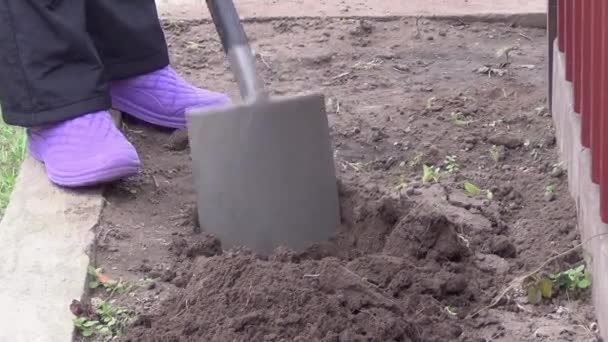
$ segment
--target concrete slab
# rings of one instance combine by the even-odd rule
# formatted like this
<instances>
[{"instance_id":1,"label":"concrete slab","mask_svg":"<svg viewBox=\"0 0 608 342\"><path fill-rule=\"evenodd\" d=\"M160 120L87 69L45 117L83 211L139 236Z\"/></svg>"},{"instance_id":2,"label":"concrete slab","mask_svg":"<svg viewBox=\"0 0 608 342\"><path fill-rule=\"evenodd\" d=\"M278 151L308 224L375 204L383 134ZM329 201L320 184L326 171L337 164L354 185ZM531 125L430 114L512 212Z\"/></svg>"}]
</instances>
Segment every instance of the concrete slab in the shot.
<instances>
[{"instance_id":1,"label":"concrete slab","mask_svg":"<svg viewBox=\"0 0 608 342\"><path fill-rule=\"evenodd\" d=\"M460 17L482 19L490 21L508 19L529 26L546 27L546 20L547 4L546 0L392 0L358 0L354 1L334 0L234 0L240 14L244 19L255 18L331 16L377 17L396 16L456 16ZM157 7L162 18L171 19L210 19L204 0L157 0Z\"/></svg>"},{"instance_id":2,"label":"concrete slab","mask_svg":"<svg viewBox=\"0 0 608 342\"><path fill-rule=\"evenodd\" d=\"M562 159L567 166L570 192L577 204L578 225L583 241L590 241L584 246L593 276L593 300L601 333L603 339L608 341L608 271L608 232L608 225L603 223L600 218L599 206L600 200L599 187L591 181L591 157L588 149L583 148L580 138L581 127L580 116L573 111L573 96L571 83L565 80L565 69L564 56L555 45L554 60L553 99L552 114L555 122L557 138Z\"/></svg>"},{"instance_id":3,"label":"concrete slab","mask_svg":"<svg viewBox=\"0 0 608 342\"><path fill-rule=\"evenodd\" d=\"M80 299L83 293L89 258L85 252L93 239L92 229L97 223L103 204L103 200L100 189L74 192L63 190L51 184L47 179L43 166L28 155L21 167L16 186L3 219L0 223L0 307L5 309L0 311L0 342L39 342L70 341L73 333L72 316L68 306L73 299Z\"/></svg>"},{"instance_id":4,"label":"concrete slab","mask_svg":"<svg viewBox=\"0 0 608 342\"><path fill-rule=\"evenodd\" d=\"M0 342L67 342L72 340L73 331L72 316L68 306L73 299L80 299L84 291L89 257L86 253L94 238L92 229L97 223L103 207L102 188L73 191L60 188L49 182L42 164L27 155L21 167L11 199L0 225L0 306L6 310L0 310ZM112 115L117 126L121 124L121 115L113 110Z\"/></svg>"}]
</instances>

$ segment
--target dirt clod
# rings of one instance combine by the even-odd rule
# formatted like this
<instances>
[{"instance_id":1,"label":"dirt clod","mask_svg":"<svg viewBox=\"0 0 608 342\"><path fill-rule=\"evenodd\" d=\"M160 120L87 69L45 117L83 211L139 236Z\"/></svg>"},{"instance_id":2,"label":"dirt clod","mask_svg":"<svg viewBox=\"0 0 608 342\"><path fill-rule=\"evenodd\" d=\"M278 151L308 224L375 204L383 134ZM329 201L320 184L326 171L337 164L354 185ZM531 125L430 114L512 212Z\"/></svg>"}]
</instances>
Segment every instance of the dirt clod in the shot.
<instances>
[{"instance_id":1,"label":"dirt clod","mask_svg":"<svg viewBox=\"0 0 608 342\"><path fill-rule=\"evenodd\" d=\"M175 151L181 151L187 149L189 145L189 140L188 133L187 129L180 129L173 132L170 137L167 145L170 150Z\"/></svg>"},{"instance_id":2,"label":"dirt clod","mask_svg":"<svg viewBox=\"0 0 608 342\"><path fill-rule=\"evenodd\" d=\"M452 295L459 294L463 293L466 289L468 285L467 278L463 275L451 275L443 285L441 286L443 291L448 295Z\"/></svg>"},{"instance_id":3,"label":"dirt clod","mask_svg":"<svg viewBox=\"0 0 608 342\"><path fill-rule=\"evenodd\" d=\"M502 236L498 236L492 243L491 250L492 253L504 258L514 258L517 254L517 250L514 244L506 237Z\"/></svg>"},{"instance_id":4,"label":"dirt clod","mask_svg":"<svg viewBox=\"0 0 608 342\"><path fill-rule=\"evenodd\" d=\"M511 149L516 148L522 146L524 142L522 138L513 134L507 133L498 133L493 135L488 138L488 141L492 144L500 146L504 146Z\"/></svg>"},{"instance_id":5,"label":"dirt clod","mask_svg":"<svg viewBox=\"0 0 608 342\"><path fill-rule=\"evenodd\" d=\"M367 36L372 33L374 29L374 25L371 21L365 20L359 20L356 27L352 30L351 29L350 34L353 36L362 37Z\"/></svg>"}]
</instances>

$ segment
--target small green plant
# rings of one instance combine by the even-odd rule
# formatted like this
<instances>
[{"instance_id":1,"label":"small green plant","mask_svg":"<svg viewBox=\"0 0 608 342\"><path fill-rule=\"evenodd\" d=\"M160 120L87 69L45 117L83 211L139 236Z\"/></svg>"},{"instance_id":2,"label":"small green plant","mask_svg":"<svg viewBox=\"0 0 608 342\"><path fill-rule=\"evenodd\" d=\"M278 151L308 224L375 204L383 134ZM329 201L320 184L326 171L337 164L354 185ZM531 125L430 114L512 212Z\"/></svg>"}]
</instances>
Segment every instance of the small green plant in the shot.
<instances>
[{"instance_id":1,"label":"small green plant","mask_svg":"<svg viewBox=\"0 0 608 342\"><path fill-rule=\"evenodd\" d=\"M409 167L415 168L421 165L422 164L424 155L423 154L419 152L412 159L409 164L411 166Z\"/></svg>"},{"instance_id":2,"label":"small green plant","mask_svg":"<svg viewBox=\"0 0 608 342\"><path fill-rule=\"evenodd\" d=\"M504 46L496 51L496 57L499 58L503 56L505 57L507 65L509 62L510 64L510 54L513 50L517 50L517 46Z\"/></svg>"},{"instance_id":3,"label":"small green plant","mask_svg":"<svg viewBox=\"0 0 608 342\"><path fill-rule=\"evenodd\" d=\"M87 337L94 335L97 330L97 326L99 325L99 321L94 320L90 320L86 317L76 317L73 322L75 327L77 331L79 331L82 336Z\"/></svg>"},{"instance_id":4,"label":"small green plant","mask_svg":"<svg viewBox=\"0 0 608 342\"><path fill-rule=\"evenodd\" d=\"M468 180L464 182L464 188L467 193L474 196L479 195L482 191L483 190L470 181L469 182Z\"/></svg>"},{"instance_id":5,"label":"small green plant","mask_svg":"<svg viewBox=\"0 0 608 342\"><path fill-rule=\"evenodd\" d=\"M83 337L98 336L104 341L109 341L115 337L121 335L133 316L131 312L124 308L113 305L113 303L106 301L99 301L95 306L95 311L93 317L85 316L81 316L74 318L73 322L76 329Z\"/></svg>"},{"instance_id":6,"label":"small green plant","mask_svg":"<svg viewBox=\"0 0 608 342\"><path fill-rule=\"evenodd\" d=\"M549 275L549 278L554 281L552 282L557 286L562 289L570 290L571 291L588 289L591 285L592 279L590 273L586 269L585 265L583 264L573 268L569 269L565 271L554 274Z\"/></svg>"},{"instance_id":7,"label":"small green plant","mask_svg":"<svg viewBox=\"0 0 608 342\"><path fill-rule=\"evenodd\" d=\"M459 171L460 167L458 163L455 155L450 155L452 156L446 156L445 160L444 161L444 167L447 172L451 174Z\"/></svg>"},{"instance_id":8,"label":"small green plant","mask_svg":"<svg viewBox=\"0 0 608 342\"><path fill-rule=\"evenodd\" d=\"M528 300L531 304L539 304L543 298L551 298L553 294L553 283L550 279L545 277L541 277L537 275L533 275L524 281L524 287L527 292L527 296Z\"/></svg>"},{"instance_id":9,"label":"small green plant","mask_svg":"<svg viewBox=\"0 0 608 342\"><path fill-rule=\"evenodd\" d=\"M545 193L548 194L555 194L557 191L557 186L552 184L553 185L548 185L545 189Z\"/></svg>"},{"instance_id":10,"label":"small green plant","mask_svg":"<svg viewBox=\"0 0 608 342\"><path fill-rule=\"evenodd\" d=\"M2 111L0 107L0 219L2 218L17 178L18 172L26 150L26 137L25 130L21 128L7 125L2 121Z\"/></svg>"},{"instance_id":11,"label":"small green plant","mask_svg":"<svg viewBox=\"0 0 608 342\"><path fill-rule=\"evenodd\" d=\"M398 191L401 191L406 189L408 185L407 180L405 176L401 175L399 178L399 182L396 187L397 192Z\"/></svg>"},{"instance_id":12,"label":"small green plant","mask_svg":"<svg viewBox=\"0 0 608 342\"><path fill-rule=\"evenodd\" d=\"M552 298L555 288L571 291L583 290L588 289L591 285L592 279L590 273L586 271L586 266L583 264L578 266L558 273L550 274L547 276L542 276L535 274L529 277L524 281L523 286L527 293L528 301L532 304L537 304L541 302L543 298Z\"/></svg>"},{"instance_id":13,"label":"small green plant","mask_svg":"<svg viewBox=\"0 0 608 342\"><path fill-rule=\"evenodd\" d=\"M423 164L423 173L422 182L424 183L435 182L439 182L439 181L441 174L441 169L438 167L429 166L425 164L424 166Z\"/></svg>"},{"instance_id":14,"label":"small green plant","mask_svg":"<svg viewBox=\"0 0 608 342\"><path fill-rule=\"evenodd\" d=\"M502 155L503 151L498 146L494 145L493 145L490 150L490 156L492 160L496 163L497 163L502 159Z\"/></svg>"},{"instance_id":15,"label":"small green plant","mask_svg":"<svg viewBox=\"0 0 608 342\"><path fill-rule=\"evenodd\" d=\"M471 121L467 119L465 115L461 112L457 111L459 112L452 112L451 115L452 121L455 126L460 127L466 127L470 125Z\"/></svg>"},{"instance_id":16,"label":"small green plant","mask_svg":"<svg viewBox=\"0 0 608 342\"><path fill-rule=\"evenodd\" d=\"M483 193L485 193L487 199L489 200L493 200L494 198L494 194L489 190L484 190L478 186L474 183L468 180L467 180L463 183L463 187L467 194L474 196L477 196Z\"/></svg>"}]
</instances>

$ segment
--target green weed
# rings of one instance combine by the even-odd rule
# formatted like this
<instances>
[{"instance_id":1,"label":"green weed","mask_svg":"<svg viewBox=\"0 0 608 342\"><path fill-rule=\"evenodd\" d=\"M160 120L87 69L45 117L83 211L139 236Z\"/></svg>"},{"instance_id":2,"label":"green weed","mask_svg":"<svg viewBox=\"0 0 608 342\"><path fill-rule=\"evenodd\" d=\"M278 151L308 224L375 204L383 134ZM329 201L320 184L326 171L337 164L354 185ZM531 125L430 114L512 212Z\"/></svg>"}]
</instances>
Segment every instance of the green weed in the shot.
<instances>
[{"instance_id":1,"label":"green weed","mask_svg":"<svg viewBox=\"0 0 608 342\"><path fill-rule=\"evenodd\" d=\"M472 121L467 119L465 115L461 112L452 112L451 115L452 121L455 126L460 127L468 127L471 123Z\"/></svg>"},{"instance_id":2,"label":"green weed","mask_svg":"<svg viewBox=\"0 0 608 342\"><path fill-rule=\"evenodd\" d=\"M499 146L493 145L491 149L490 150L490 156L492 160L496 163L497 163L502 159L503 153L503 152Z\"/></svg>"},{"instance_id":3,"label":"green weed","mask_svg":"<svg viewBox=\"0 0 608 342\"><path fill-rule=\"evenodd\" d=\"M555 194L557 191L557 186L552 184L553 185L548 185L545 189L545 193L548 194Z\"/></svg>"},{"instance_id":4,"label":"green weed","mask_svg":"<svg viewBox=\"0 0 608 342\"><path fill-rule=\"evenodd\" d=\"M525 280L523 284L524 288L527 292L528 301L532 304L537 304L541 302L543 298L552 298L555 289L560 289L568 291L582 291L587 289L591 286L592 278L590 274L586 269L585 265L583 264L578 266L561 272L549 274L548 276L540 276L537 274L532 275Z\"/></svg>"},{"instance_id":5,"label":"green weed","mask_svg":"<svg viewBox=\"0 0 608 342\"><path fill-rule=\"evenodd\" d=\"M550 274L549 277L553 282L557 286L562 289L571 290L583 290L589 288L591 285L591 276L589 272L588 273L584 264L577 267L569 269L565 271L554 274Z\"/></svg>"},{"instance_id":6,"label":"green weed","mask_svg":"<svg viewBox=\"0 0 608 342\"><path fill-rule=\"evenodd\" d=\"M422 182L424 183L435 182L439 182L439 180L441 176L441 169L438 167L429 166L427 165L423 165L423 171Z\"/></svg>"},{"instance_id":7,"label":"green weed","mask_svg":"<svg viewBox=\"0 0 608 342\"><path fill-rule=\"evenodd\" d=\"M0 109L0 218L3 216L16 180L20 164L25 153L26 145L26 136L24 130L20 128L6 125L1 119L2 113Z\"/></svg>"},{"instance_id":8,"label":"green weed","mask_svg":"<svg viewBox=\"0 0 608 342\"><path fill-rule=\"evenodd\" d=\"M446 156L445 160L444 161L444 167L447 172L451 174L459 171L460 170L460 166L457 162L456 158L458 158L454 155L450 155L452 156Z\"/></svg>"},{"instance_id":9,"label":"green weed","mask_svg":"<svg viewBox=\"0 0 608 342\"><path fill-rule=\"evenodd\" d=\"M115 337L121 335L131 319L133 318L133 314L129 310L115 305L111 302L107 301L100 301L94 305L94 313L90 316L81 316L74 318L73 323L78 332L85 337L96 336L100 337L103 341L110 341Z\"/></svg>"},{"instance_id":10,"label":"green weed","mask_svg":"<svg viewBox=\"0 0 608 342\"><path fill-rule=\"evenodd\" d=\"M485 190L481 188L472 182L467 180L462 184L464 189L468 194L473 196L477 196L483 193L485 193L487 199L489 200L493 200L494 198L494 194L489 190Z\"/></svg>"}]
</instances>

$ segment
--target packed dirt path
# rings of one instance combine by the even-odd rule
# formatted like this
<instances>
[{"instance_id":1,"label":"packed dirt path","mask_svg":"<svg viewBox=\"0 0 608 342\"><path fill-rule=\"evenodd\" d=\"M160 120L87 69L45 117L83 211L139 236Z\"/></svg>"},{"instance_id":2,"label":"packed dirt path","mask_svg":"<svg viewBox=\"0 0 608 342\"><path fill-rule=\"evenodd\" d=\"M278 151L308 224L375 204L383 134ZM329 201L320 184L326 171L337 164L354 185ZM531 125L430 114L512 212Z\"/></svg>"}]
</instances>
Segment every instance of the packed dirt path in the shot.
<instances>
[{"instance_id":1,"label":"packed dirt path","mask_svg":"<svg viewBox=\"0 0 608 342\"><path fill-rule=\"evenodd\" d=\"M547 0L393 0L238 0L234 0L242 17L247 18L292 17L355 16L377 17L386 16L411 16L422 15L449 16L498 14L499 15L536 13L546 13ZM161 15L166 18L192 19L209 18L204 1L196 0L157 0L157 6Z\"/></svg>"},{"instance_id":2,"label":"packed dirt path","mask_svg":"<svg viewBox=\"0 0 608 342\"><path fill-rule=\"evenodd\" d=\"M113 185L106 194L107 204L98 228L94 259L110 278L139 286L124 294L95 290L90 296L109 299L133 312L135 318L120 341L594 341L598 340L588 291L556 291L538 305L531 304L519 281L503 296L499 295L518 277L579 243L575 205L568 195L566 177L558 161L551 118L545 107L546 40L544 31L498 24L407 19L382 21L330 19L282 20L251 24L247 27L265 84L278 95L321 90L326 96L342 199L342 223L335 238L298 253L281 248L269 257L257 256L243 248L225 250L213 236L194 233L194 197L187 140L183 132L170 133L127 119L123 128L140 153L145 169L137 176ZM227 91L237 99L236 86L211 24L169 22L165 26L174 64L189 80L199 85ZM584 263L582 254L575 250L548 264L538 275L566 270Z\"/></svg>"}]
</instances>

